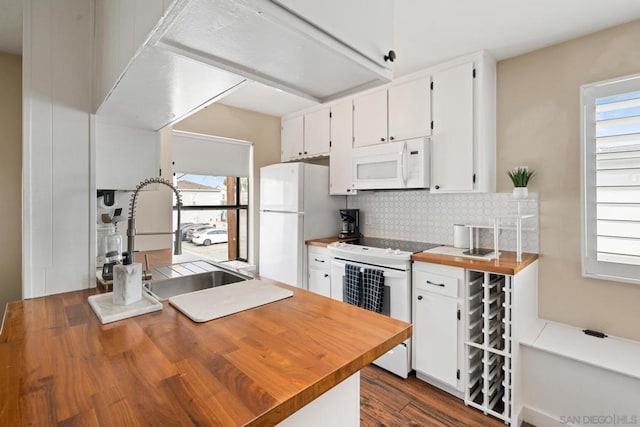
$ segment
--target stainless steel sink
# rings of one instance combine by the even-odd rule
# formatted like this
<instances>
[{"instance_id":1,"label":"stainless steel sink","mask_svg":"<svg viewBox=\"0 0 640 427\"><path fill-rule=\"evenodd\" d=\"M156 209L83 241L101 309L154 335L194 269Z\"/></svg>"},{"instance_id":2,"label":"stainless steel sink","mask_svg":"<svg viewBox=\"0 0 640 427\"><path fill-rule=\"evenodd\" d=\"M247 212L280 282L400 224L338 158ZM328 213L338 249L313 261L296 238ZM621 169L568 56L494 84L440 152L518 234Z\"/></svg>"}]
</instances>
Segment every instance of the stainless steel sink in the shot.
<instances>
[{"instance_id":1,"label":"stainless steel sink","mask_svg":"<svg viewBox=\"0 0 640 427\"><path fill-rule=\"evenodd\" d=\"M215 268L214 270L190 275L151 281L144 284L144 289L158 300L163 301L180 294L188 293L204 289L216 287L251 279L251 277L243 275L239 273L228 271L221 268Z\"/></svg>"}]
</instances>

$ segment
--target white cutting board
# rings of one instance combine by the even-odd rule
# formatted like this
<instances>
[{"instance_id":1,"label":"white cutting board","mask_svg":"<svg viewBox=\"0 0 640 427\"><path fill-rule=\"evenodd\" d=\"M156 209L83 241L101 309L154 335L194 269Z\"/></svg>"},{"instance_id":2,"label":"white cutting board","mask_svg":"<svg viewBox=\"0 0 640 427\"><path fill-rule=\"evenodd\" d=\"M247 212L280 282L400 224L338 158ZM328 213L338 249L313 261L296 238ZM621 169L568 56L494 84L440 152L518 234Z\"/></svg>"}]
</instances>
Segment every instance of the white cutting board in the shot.
<instances>
[{"instance_id":1,"label":"white cutting board","mask_svg":"<svg viewBox=\"0 0 640 427\"><path fill-rule=\"evenodd\" d=\"M276 286L257 279L249 280L175 296L169 299L169 303L195 322L204 322L253 308L276 301L293 296L293 291Z\"/></svg>"}]
</instances>

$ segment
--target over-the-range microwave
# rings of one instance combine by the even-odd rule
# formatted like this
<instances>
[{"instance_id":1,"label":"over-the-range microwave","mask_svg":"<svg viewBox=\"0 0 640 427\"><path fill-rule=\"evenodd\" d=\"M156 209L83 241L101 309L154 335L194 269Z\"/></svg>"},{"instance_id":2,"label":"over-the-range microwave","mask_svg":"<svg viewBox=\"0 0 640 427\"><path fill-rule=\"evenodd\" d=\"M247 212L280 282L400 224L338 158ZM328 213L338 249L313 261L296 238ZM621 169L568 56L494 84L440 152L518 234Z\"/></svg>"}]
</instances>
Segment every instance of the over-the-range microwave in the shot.
<instances>
[{"instance_id":1,"label":"over-the-range microwave","mask_svg":"<svg viewBox=\"0 0 640 427\"><path fill-rule=\"evenodd\" d=\"M427 137L354 148L352 152L353 176L353 185L355 189L364 190L391 189L428 188L430 184L430 139Z\"/></svg>"}]
</instances>

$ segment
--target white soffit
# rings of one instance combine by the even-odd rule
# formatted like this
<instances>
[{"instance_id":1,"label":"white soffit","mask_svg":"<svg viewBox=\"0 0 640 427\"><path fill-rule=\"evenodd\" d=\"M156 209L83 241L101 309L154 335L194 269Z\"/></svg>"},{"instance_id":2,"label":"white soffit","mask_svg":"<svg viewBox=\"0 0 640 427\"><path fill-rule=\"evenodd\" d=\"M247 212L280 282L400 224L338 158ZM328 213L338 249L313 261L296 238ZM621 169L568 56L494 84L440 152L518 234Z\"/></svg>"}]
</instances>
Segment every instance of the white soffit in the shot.
<instances>
[{"instance_id":1,"label":"white soffit","mask_svg":"<svg viewBox=\"0 0 640 427\"><path fill-rule=\"evenodd\" d=\"M248 82L243 85L219 101L222 104L228 105L261 113L276 116L283 116L293 112L308 108L319 104L311 100L294 95L288 93L257 82Z\"/></svg>"}]
</instances>

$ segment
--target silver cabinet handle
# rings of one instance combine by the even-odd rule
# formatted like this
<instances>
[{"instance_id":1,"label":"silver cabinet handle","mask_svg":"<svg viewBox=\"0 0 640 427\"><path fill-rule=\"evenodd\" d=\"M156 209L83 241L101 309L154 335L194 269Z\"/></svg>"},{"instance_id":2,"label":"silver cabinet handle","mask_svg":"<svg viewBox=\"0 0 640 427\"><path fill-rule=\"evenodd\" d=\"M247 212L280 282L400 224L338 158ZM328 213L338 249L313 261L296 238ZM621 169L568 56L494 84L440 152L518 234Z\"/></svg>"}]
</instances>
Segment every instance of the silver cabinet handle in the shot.
<instances>
[{"instance_id":1,"label":"silver cabinet handle","mask_svg":"<svg viewBox=\"0 0 640 427\"><path fill-rule=\"evenodd\" d=\"M443 283L435 283L428 280L425 282L430 285L441 287L445 287L445 284Z\"/></svg>"}]
</instances>

